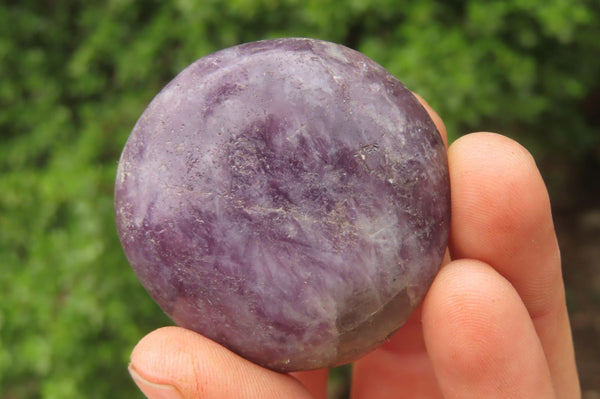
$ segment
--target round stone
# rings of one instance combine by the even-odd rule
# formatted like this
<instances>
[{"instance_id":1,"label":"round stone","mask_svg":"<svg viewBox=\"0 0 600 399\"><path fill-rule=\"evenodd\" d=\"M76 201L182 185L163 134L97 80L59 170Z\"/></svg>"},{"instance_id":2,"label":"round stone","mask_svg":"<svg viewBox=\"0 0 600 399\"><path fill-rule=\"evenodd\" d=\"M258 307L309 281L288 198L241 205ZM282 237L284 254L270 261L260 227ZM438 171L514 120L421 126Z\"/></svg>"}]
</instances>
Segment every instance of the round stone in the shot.
<instances>
[{"instance_id":1,"label":"round stone","mask_svg":"<svg viewBox=\"0 0 600 399\"><path fill-rule=\"evenodd\" d=\"M304 370L333 366L353 361L379 345L400 327L423 298L440 265L447 243L450 218L450 192L445 148L436 127L416 98L393 76L369 58L344 46L318 40L294 38L253 42L216 52L189 65L155 97L135 126L121 155L115 189L115 211L118 230L127 258L147 291L177 324L203 334L253 362L278 371Z\"/></svg>"}]
</instances>

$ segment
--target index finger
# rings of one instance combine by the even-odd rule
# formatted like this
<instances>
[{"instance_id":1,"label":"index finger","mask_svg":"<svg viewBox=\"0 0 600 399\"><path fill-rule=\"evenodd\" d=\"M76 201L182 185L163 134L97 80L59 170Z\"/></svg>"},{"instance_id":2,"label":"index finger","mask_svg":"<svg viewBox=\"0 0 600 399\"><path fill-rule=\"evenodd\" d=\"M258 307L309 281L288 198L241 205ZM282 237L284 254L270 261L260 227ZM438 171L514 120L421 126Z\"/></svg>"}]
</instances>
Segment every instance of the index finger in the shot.
<instances>
[{"instance_id":1,"label":"index finger","mask_svg":"<svg viewBox=\"0 0 600 399\"><path fill-rule=\"evenodd\" d=\"M527 309L543 347L558 397L566 398L578 391L578 383L562 278L560 255L554 230L549 198L545 185L532 157L523 147L506 137L490 133L476 133L462 137L453 143L448 152L449 157L452 203L452 214L450 248L452 257L476 259L491 265L514 286Z\"/></svg>"}]
</instances>

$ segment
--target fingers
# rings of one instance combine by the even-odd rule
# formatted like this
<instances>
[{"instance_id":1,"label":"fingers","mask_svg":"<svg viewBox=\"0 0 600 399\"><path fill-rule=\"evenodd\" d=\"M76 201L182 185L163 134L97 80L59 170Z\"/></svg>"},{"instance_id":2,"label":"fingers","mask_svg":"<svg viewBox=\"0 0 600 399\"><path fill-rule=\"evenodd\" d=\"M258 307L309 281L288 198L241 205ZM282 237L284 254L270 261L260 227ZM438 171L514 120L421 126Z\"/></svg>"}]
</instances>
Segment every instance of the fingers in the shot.
<instances>
[{"instance_id":1,"label":"fingers","mask_svg":"<svg viewBox=\"0 0 600 399\"><path fill-rule=\"evenodd\" d=\"M550 375L542 347L526 308L512 285L489 265L474 260L460 260L450 263L441 270L427 295L423 308L423 328L426 345L441 389L445 399L460 398L555 398Z\"/></svg>"},{"instance_id":2,"label":"fingers","mask_svg":"<svg viewBox=\"0 0 600 399\"><path fill-rule=\"evenodd\" d=\"M159 399L208 398L212 399L247 398L273 399L278 398L308 399L312 397L307 389L294 377L262 368L240 357L212 341L191 331L177 327L165 327L151 333L142 339L134 349L131 356L130 372L134 380L149 399Z\"/></svg>"},{"instance_id":3,"label":"fingers","mask_svg":"<svg viewBox=\"0 0 600 399\"><path fill-rule=\"evenodd\" d=\"M557 298L556 294L562 292L559 251L554 233L549 201L544 184L531 156L524 148L506 137L489 133L476 133L457 140L449 150L451 169L453 215L451 249L453 258L476 258L493 265L516 286L533 318L544 314L563 303L563 297Z\"/></svg>"},{"instance_id":4,"label":"fingers","mask_svg":"<svg viewBox=\"0 0 600 399\"><path fill-rule=\"evenodd\" d=\"M513 285L521 298L532 320L547 359L558 397L567 398L578 394L579 390L561 272L560 256L553 225L549 200L544 183L530 154L517 143L503 136L490 133L477 133L465 136L453 143L448 152L450 169L452 204L452 216L450 249L453 259L468 258L480 260L490 265Z\"/></svg>"},{"instance_id":5,"label":"fingers","mask_svg":"<svg viewBox=\"0 0 600 399\"><path fill-rule=\"evenodd\" d=\"M404 326L379 348L357 361L353 367L353 379L351 387L351 398L358 399L442 398L431 362L426 351L421 324L421 312L418 308Z\"/></svg>"},{"instance_id":6,"label":"fingers","mask_svg":"<svg viewBox=\"0 0 600 399\"><path fill-rule=\"evenodd\" d=\"M320 370L297 372L289 373L302 383L308 390L313 395L314 399L327 399L327 388L329 373L329 369L318 369Z\"/></svg>"}]
</instances>

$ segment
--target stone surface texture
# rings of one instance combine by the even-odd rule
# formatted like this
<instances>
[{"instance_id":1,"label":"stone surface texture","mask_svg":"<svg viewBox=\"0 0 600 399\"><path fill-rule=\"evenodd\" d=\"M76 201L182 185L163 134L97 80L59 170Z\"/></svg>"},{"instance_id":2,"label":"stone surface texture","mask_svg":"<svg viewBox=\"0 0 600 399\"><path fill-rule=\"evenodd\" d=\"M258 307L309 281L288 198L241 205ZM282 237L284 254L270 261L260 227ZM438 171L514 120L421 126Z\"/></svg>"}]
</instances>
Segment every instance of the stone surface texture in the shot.
<instances>
[{"instance_id":1,"label":"stone surface texture","mask_svg":"<svg viewBox=\"0 0 600 399\"><path fill-rule=\"evenodd\" d=\"M445 147L430 117L411 93L395 78L369 58L344 46L316 40L299 38L262 41L229 48L200 59L184 70L155 97L135 126L120 158L115 189L115 210L118 230L127 258L150 295L177 324L203 334L256 363L280 371L321 368L349 362L376 347L400 327L423 298L440 265L447 244L450 216L449 183Z\"/></svg>"}]
</instances>

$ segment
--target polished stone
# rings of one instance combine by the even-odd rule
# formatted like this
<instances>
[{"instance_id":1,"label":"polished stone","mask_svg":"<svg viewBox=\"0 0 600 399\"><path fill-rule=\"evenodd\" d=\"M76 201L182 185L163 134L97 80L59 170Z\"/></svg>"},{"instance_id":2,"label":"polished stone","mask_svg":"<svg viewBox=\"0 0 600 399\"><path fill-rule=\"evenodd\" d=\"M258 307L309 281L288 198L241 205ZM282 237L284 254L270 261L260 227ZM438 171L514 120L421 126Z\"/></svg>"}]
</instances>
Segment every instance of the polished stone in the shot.
<instances>
[{"instance_id":1,"label":"polished stone","mask_svg":"<svg viewBox=\"0 0 600 399\"><path fill-rule=\"evenodd\" d=\"M349 362L371 350L399 328L424 296L441 263L447 243L450 215L448 171L444 145L430 117L410 92L379 65L359 53L342 46L310 39L281 39L246 44L218 52L194 62L164 88L150 104L134 128L121 156L115 191L115 211L120 238L129 261L148 292L177 324L195 330L257 363L281 371L319 368Z\"/></svg>"}]
</instances>

